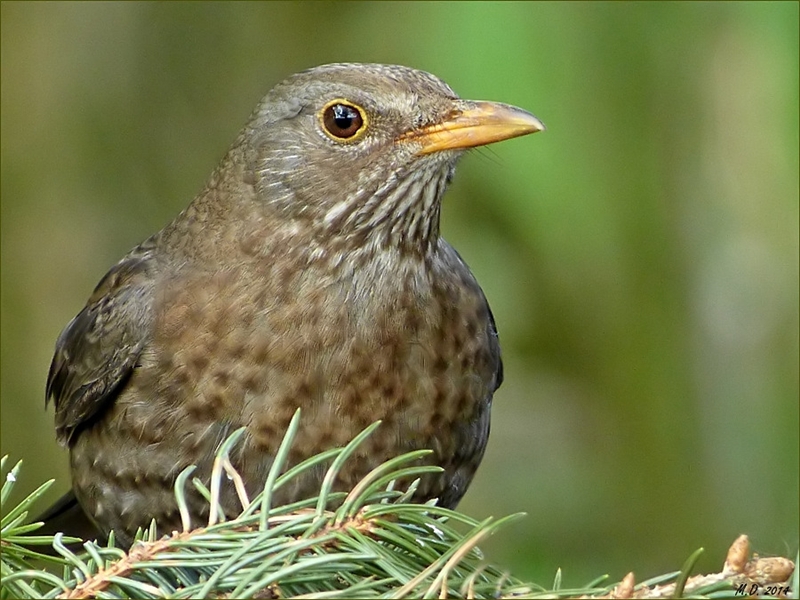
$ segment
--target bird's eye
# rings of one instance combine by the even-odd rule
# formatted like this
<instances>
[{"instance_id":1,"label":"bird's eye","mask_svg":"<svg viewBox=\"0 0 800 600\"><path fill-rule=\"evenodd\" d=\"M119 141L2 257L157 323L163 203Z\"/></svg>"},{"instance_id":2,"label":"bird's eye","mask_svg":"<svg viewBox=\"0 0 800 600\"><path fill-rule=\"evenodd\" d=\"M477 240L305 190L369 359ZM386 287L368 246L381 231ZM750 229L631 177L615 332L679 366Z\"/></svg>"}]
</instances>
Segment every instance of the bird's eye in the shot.
<instances>
[{"instance_id":1,"label":"bird's eye","mask_svg":"<svg viewBox=\"0 0 800 600\"><path fill-rule=\"evenodd\" d=\"M360 136L365 131L367 119L365 112L360 107L341 99L337 99L328 103L321 111L320 118L323 129L328 136L337 141L352 141Z\"/></svg>"}]
</instances>

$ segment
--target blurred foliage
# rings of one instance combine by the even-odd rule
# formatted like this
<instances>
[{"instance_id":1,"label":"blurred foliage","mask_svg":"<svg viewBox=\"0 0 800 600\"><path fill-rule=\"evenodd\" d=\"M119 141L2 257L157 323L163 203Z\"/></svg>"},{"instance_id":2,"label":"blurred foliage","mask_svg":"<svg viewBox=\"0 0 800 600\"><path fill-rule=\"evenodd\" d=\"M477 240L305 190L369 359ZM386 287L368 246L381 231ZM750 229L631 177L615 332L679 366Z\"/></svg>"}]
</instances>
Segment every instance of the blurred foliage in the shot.
<instances>
[{"instance_id":1,"label":"blurred foliage","mask_svg":"<svg viewBox=\"0 0 800 600\"><path fill-rule=\"evenodd\" d=\"M734 536L746 531L761 554L795 554L799 525L798 144L798 3L1 3L2 280L2 452L25 458L29 482L57 477L50 500L68 486L67 455L55 444L51 416L43 410L44 382L55 338L108 268L132 246L169 221L197 192L263 93L287 75L313 65L337 61L391 62L428 70L443 78L463 97L504 101L527 108L546 122L547 132L471 153L463 160L443 210L443 233L471 265L492 304L503 343L507 381L494 399L493 432L484 463L459 509L477 519L526 510L529 516L483 547L489 559L527 580L544 581L563 565L567 584L578 584L606 571L617 580L630 569L640 578L669 569L700 545L720 557Z\"/></svg>"}]
</instances>

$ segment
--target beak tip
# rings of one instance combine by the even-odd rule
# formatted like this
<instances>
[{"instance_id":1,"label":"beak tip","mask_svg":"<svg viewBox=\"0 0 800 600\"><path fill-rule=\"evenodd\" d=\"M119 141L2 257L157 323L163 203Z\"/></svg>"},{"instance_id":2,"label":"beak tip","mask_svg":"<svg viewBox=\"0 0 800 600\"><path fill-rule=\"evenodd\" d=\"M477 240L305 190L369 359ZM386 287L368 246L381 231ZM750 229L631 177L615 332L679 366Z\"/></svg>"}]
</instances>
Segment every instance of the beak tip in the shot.
<instances>
[{"instance_id":1,"label":"beak tip","mask_svg":"<svg viewBox=\"0 0 800 600\"><path fill-rule=\"evenodd\" d=\"M526 120L530 129L530 133L535 133L545 131L546 127L542 121L533 115L526 112Z\"/></svg>"}]
</instances>

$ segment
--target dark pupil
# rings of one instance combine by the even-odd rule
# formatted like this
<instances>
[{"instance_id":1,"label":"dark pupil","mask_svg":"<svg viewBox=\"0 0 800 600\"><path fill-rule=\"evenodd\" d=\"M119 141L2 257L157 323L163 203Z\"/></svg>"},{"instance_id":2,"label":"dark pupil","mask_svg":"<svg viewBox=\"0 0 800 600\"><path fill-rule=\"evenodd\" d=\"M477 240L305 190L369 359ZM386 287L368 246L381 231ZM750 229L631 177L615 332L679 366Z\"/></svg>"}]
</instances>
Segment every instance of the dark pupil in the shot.
<instances>
[{"instance_id":1,"label":"dark pupil","mask_svg":"<svg viewBox=\"0 0 800 600\"><path fill-rule=\"evenodd\" d=\"M342 104L335 104L327 109L325 117L325 123L328 129L331 134L341 138L345 138L352 137L360 128L362 124L362 119L360 114L354 107Z\"/></svg>"},{"instance_id":2,"label":"dark pupil","mask_svg":"<svg viewBox=\"0 0 800 600\"><path fill-rule=\"evenodd\" d=\"M342 105L336 105L333 107L334 111L334 120L337 127L344 130L350 127L358 114L353 108Z\"/></svg>"}]
</instances>

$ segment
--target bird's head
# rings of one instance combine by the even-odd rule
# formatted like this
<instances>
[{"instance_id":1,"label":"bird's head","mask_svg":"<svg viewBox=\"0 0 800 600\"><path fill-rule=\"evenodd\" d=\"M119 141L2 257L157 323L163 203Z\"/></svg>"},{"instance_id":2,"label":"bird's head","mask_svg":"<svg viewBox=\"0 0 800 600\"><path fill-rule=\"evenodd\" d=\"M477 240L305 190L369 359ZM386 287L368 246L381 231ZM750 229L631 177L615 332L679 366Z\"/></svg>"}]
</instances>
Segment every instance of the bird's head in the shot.
<instances>
[{"instance_id":1,"label":"bird's head","mask_svg":"<svg viewBox=\"0 0 800 600\"><path fill-rule=\"evenodd\" d=\"M405 67L373 64L329 64L298 73L274 87L260 103L239 139L245 145L259 200L268 203L284 217L312 227L316 235L355 245L390 245L423 251L438 239L439 202L458 158L465 149L543 130L543 123L527 112L505 104L461 100L448 85L431 74Z\"/></svg>"}]
</instances>

